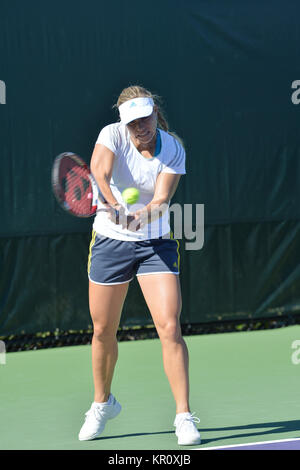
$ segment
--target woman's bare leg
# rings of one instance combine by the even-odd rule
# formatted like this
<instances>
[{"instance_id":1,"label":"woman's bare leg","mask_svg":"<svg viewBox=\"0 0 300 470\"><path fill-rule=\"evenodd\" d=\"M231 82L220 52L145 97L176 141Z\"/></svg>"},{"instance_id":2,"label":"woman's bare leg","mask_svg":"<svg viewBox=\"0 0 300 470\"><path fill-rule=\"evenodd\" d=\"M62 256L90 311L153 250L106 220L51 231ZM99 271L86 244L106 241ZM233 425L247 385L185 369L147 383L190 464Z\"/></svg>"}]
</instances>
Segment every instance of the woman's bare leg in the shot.
<instances>
[{"instance_id":1,"label":"woman's bare leg","mask_svg":"<svg viewBox=\"0 0 300 470\"><path fill-rule=\"evenodd\" d=\"M176 404L176 413L190 412L189 401L189 381L188 370L189 362L187 346L182 336L179 319L182 305L180 285L178 275L165 273L161 274L141 275L137 277L145 299L150 311L162 345L163 361L165 372L169 381Z\"/></svg>"},{"instance_id":2,"label":"woman's bare leg","mask_svg":"<svg viewBox=\"0 0 300 470\"><path fill-rule=\"evenodd\" d=\"M99 403L106 402L109 397L113 375L118 356L118 345L116 336L120 320L122 309L126 296L128 288L128 283L112 285L100 285L89 281L89 298L90 312L94 328L92 342L92 364L94 384L94 401Z\"/></svg>"}]
</instances>

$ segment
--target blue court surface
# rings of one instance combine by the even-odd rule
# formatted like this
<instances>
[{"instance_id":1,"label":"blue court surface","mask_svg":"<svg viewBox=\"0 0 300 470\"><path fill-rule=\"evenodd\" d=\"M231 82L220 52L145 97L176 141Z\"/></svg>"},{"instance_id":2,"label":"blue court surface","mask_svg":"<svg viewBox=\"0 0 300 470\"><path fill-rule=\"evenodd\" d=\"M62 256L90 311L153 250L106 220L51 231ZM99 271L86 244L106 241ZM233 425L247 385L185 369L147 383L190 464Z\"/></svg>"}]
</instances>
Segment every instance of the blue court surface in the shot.
<instances>
[{"instance_id":1,"label":"blue court surface","mask_svg":"<svg viewBox=\"0 0 300 470\"><path fill-rule=\"evenodd\" d=\"M223 446L212 447L208 447L198 450L300 450L300 437L295 439L286 439L269 441L261 442L257 442L246 444L242 444Z\"/></svg>"}]
</instances>

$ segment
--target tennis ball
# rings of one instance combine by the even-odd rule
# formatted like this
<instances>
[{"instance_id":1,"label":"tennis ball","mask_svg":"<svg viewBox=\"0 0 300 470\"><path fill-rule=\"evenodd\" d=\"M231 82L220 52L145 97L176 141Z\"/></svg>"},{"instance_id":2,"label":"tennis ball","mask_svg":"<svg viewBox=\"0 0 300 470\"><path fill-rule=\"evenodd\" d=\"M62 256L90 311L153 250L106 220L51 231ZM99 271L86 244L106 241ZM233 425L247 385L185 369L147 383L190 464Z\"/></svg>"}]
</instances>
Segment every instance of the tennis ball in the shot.
<instances>
[{"instance_id":1,"label":"tennis ball","mask_svg":"<svg viewBox=\"0 0 300 470\"><path fill-rule=\"evenodd\" d=\"M128 204L135 204L139 199L140 194L138 189L133 187L129 188L126 188L122 193L123 200Z\"/></svg>"}]
</instances>

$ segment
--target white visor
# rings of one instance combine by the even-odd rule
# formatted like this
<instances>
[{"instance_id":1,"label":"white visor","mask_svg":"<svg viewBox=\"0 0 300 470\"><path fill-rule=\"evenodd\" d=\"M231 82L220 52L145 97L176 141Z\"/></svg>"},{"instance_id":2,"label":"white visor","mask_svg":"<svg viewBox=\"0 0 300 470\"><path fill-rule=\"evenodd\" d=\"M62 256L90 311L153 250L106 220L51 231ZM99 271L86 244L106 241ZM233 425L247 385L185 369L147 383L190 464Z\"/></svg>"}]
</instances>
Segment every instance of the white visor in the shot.
<instances>
[{"instance_id":1,"label":"white visor","mask_svg":"<svg viewBox=\"0 0 300 470\"><path fill-rule=\"evenodd\" d=\"M119 106L119 110L121 122L126 125L132 121L143 117L147 117L151 115L153 111L154 103L153 99L149 97L141 97L139 98L135 98L127 101Z\"/></svg>"}]
</instances>

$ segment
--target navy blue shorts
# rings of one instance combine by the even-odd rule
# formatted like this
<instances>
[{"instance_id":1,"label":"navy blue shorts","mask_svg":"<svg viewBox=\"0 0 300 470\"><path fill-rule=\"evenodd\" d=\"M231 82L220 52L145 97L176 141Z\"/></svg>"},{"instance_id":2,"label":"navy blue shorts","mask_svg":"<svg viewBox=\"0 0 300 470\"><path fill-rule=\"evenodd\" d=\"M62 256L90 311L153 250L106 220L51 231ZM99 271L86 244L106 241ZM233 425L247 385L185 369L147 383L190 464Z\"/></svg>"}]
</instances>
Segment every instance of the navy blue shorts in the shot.
<instances>
[{"instance_id":1,"label":"navy blue shorts","mask_svg":"<svg viewBox=\"0 0 300 470\"><path fill-rule=\"evenodd\" d=\"M98 284L106 284L111 285L125 283L133 279L134 275L146 275L164 273L172 273L178 275L180 259L179 250L179 242L171 238L162 238L140 241L126 241L108 238L93 231L92 239L90 243L88 262L88 276L91 281Z\"/></svg>"}]
</instances>

